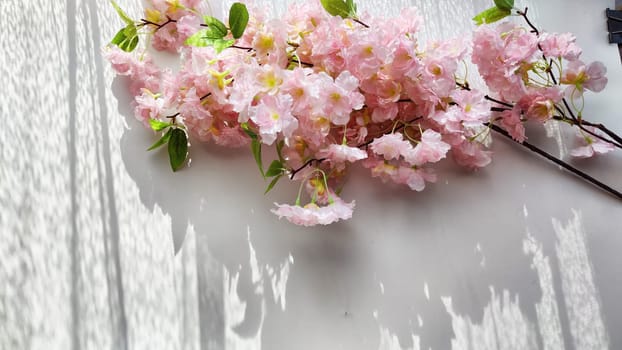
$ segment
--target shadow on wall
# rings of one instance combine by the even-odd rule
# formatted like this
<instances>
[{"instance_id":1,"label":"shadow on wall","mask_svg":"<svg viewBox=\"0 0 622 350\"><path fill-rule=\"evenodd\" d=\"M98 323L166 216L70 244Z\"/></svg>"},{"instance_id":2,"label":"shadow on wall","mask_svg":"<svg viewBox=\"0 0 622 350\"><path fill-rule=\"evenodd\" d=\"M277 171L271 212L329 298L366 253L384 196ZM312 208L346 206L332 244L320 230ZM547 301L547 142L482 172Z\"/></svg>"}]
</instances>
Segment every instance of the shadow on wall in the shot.
<instances>
[{"instance_id":1,"label":"shadow on wall","mask_svg":"<svg viewBox=\"0 0 622 350\"><path fill-rule=\"evenodd\" d=\"M520 296L520 308L533 323L536 319L534 305L541 295L539 288L524 282L538 279L522 249L525 234L523 212L510 209L491 217L488 206L466 207L455 198L476 198L496 187L484 170L476 175L451 170L450 182L443 184L444 179L421 193L404 192L402 187L385 186L356 170L344 195L349 201L356 187L357 208L353 220L324 227L301 228L282 221L268 211L273 202L293 203L298 185L282 182L271 194L262 195L266 184L259 174L248 149L227 149L212 145L193 144L188 167L176 173L171 172L165 150L145 151L156 137L136 121L131 110L125 79L117 77L113 83L113 91L119 103L119 113L125 117L129 127L121 138L122 157L128 172L138 186L142 203L153 211L156 205L171 218L175 253L181 248L189 223L194 227L197 251L201 324L202 338L224 345L225 296L222 291L223 269L213 268L215 264L231 272L239 271L238 295L247 305L244 320L234 330L242 337L252 337L260 331L263 344L279 350L309 337L309 323L313 324L313 333L323 335L309 343L308 347L329 346L339 341L346 348L377 348L379 324L397 334L402 344L412 346L411 334L420 334L422 348L449 348L453 334L452 319L440 296L452 297L452 312L466 315L475 322L484 318L484 310L491 297L490 285ZM260 269L281 264L291 255L295 259L287 285L287 307L281 310L277 301L268 303L265 315L249 261L249 246L251 238ZM282 329L288 329L288 336L283 340ZM372 340L361 338L361 334L371 335Z\"/></svg>"}]
</instances>

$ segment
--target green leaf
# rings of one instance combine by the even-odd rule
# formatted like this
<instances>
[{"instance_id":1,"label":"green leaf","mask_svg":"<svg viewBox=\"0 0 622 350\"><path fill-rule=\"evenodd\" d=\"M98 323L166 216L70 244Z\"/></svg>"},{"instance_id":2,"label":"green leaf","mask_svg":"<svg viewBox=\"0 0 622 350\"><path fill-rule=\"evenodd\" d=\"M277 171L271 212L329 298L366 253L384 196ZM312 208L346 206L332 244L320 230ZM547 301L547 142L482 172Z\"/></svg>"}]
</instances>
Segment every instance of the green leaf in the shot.
<instances>
[{"instance_id":1,"label":"green leaf","mask_svg":"<svg viewBox=\"0 0 622 350\"><path fill-rule=\"evenodd\" d=\"M501 10L510 11L513 9L514 5L514 0L494 0L494 2L497 8L498 8Z\"/></svg>"},{"instance_id":2,"label":"green leaf","mask_svg":"<svg viewBox=\"0 0 622 350\"><path fill-rule=\"evenodd\" d=\"M286 163L282 154L282 150L285 144L285 141L283 140L279 140L281 141L277 142L276 147L277 154L281 163Z\"/></svg>"},{"instance_id":3,"label":"green leaf","mask_svg":"<svg viewBox=\"0 0 622 350\"><path fill-rule=\"evenodd\" d=\"M127 39L127 37L125 33L125 28L122 28L122 29L118 31L111 41L111 43L117 46L118 46Z\"/></svg>"},{"instance_id":4,"label":"green leaf","mask_svg":"<svg viewBox=\"0 0 622 350\"><path fill-rule=\"evenodd\" d=\"M214 41L223 38L226 33L222 34L218 28L214 27L208 27L210 28L203 29L198 31L191 36L187 38L185 43L188 45L201 47L208 46L212 46Z\"/></svg>"},{"instance_id":5,"label":"green leaf","mask_svg":"<svg viewBox=\"0 0 622 350\"><path fill-rule=\"evenodd\" d=\"M177 171L184 163L187 157L188 151L188 141L186 133L182 129L176 128L172 131L168 145L168 149L170 164L173 171Z\"/></svg>"},{"instance_id":6,"label":"green leaf","mask_svg":"<svg viewBox=\"0 0 622 350\"><path fill-rule=\"evenodd\" d=\"M283 174L279 174L281 175L276 176L270 183L264 193L265 194L267 194L276 184L283 176Z\"/></svg>"},{"instance_id":7,"label":"green leaf","mask_svg":"<svg viewBox=\"0 0 622 350\"><path fill-rule=\"evenodd\" d=\"M250 129L248 123L241 123L240 125L242 129L250 138L254 140L258 139L258 137L256 133Z\"/></svg>"},{"instance_id":8,"label":"green leaf","mask_svg":"<svg viewBox=\"0 0 622 350\"><path fill-rule=\"evenodd\" d=\"M247 6L241 3L237 2L231 6L229 14L229 26L232 34L235 39L240 38L243 34L245 30L249 20L249 15L246 7Z\"/></svg>"},{"instance_id":9,"label":"green leaf","mask_svg":"<svg viewBox=\"0 0 622 350\"><path fill-rule=\"evenodd\" d=\"M126 52L130 52L134 50L138 44L139 40L136 26L132 23L121 29L115 36L112 40L111 43L117 46Z\"/></svg>"},{"instance_id":10,"label":"green leaf","mask_svg":"<svg viewBox=\"0 0 622 350\"><path fill-rule=\"evenodd\" d=\"M161 146L169 142L173 129L169 129L162 137L147 149L147 151L150 151L160 147Z\"/></svg>"},{"instance_id":11,"label":"green leaf","mask_svg":"<svg viewBox=\"0 0 622 350\"><path fill-rule=\"evenodd\" d=\"M283 174L284 170L283 165L280 160L274 160L270 165L268 169L265 174L266 177L273 177L278 175Z\"/></svg>"},{"instance_id":12,"label":"green leaf","mask_svg":"<svg viewBox=\"0 0 622 350\"><path fill-rule=\"evenodd\" d=\"M503 10L496 7L492 7L482 12L473 18L477 25L496 22L510 15L511 15L511 10Z\"/></svg>"},{"instance_id":13,"label":"green leaf","mask_svg":"<svg viewBox=\"0 0 622 350\"><path fill-rule=\"evenodd\" d=\"M265 174L263 170L261 148L261 144L259 140L257 139L253 139L251 143L251 149L255 160L257 164L261 174L265 179Z\"/></svg>"},{"instance_id":14,"label":"green leaf","mask_svg":"<svg viewBox=\"0 0 622 350\"><path fill-rule=\"evenodd\" d=\"M221 33L218 29L209 27L211 28L204 29L197 32L185 40L185 44L192 46L199 47L213 46L218 54L225 49L233 45L235 41L233 39L229 40L222 39Z\"/></svg>"},{"instance_id":15,"label":"green leaf","mask_svg":"<svg viewBox=\"0 0 622 350\"><path fill-rule=\"evenodd\" d=\"M118 14L125 23L129 25L132 24L134 24L134 20L129 17L118 5L114 0L110 0L111 3L114 8Z\"/></svg>"},{"instance_id":16,"label":"green leaf","mask_svg":"<svg viewBox=\"0 0 622 350\"><path fill-rule=\"evenodd\" d=\"M150 119L149 121L151 128L155 131L160 131L172 125L172 123L170 122L165 122L155 119Z\"/></svg>"},{"instance_id":17,"label":"green leaf","mask_svg":"<svg viewBox=\"0 0 622 350\"><path fill-rule=\"evenodd\" d=\"M346 0L346 5L348 9L349 15L349 17L356 17L357 10L357 6L354 2L353 0Z\"/></svg>"},{"instance_id":18,"label":"green leaf","mask_svg":"<svg viewBox=\"0 0 622 350\"><path fill-rule=\"evenodd\" d=\"M232 39L230 40L217 39L213 44L217 54L218 53L222 52L225 49L232 46L235 42L236 41Z\"/></svg>"},{"instance_id":19,"label":"green leaf","mask_svg":"<svg viewBox=\"0 0 622 350\"><path fill-rule=\"evenodd\" d=\"M220 37L221 38L227 35L228 31L228 30L223 22L214 17L205 15L207 16L203 17L205 24L222 34Z\"/></svg>"},{"instance_id":20,"label":"green leaf","mask_svg":"<svg viewBox=\"0 0 622 350\"><path fill-rule=\"evenodd\" d=\"M343 18L348 18L350 15L350 9L347 3L343 0L321 0L321 4L328 13L334 16L339 16Z\"/></svg>"}]
</instances>

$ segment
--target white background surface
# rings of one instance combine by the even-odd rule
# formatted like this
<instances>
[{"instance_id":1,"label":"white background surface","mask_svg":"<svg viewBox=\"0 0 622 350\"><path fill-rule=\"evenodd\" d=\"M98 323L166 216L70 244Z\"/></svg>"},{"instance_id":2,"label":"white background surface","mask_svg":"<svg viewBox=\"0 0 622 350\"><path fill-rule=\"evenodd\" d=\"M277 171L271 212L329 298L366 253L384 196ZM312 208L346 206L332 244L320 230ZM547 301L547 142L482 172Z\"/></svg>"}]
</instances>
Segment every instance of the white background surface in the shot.
<instances>
[{"instance_id":1,"label":"white background surface","mask_svg":"<svg viewBox=\"0 0 622 350\"><path fill-rule=\"evenodd\" d=\"M267 196L249 152L222 149L212 145L193 145L191 167L172 175L165 154L144 151L155 137L132 118L125 80L114 78L100 51L122 24L105 0L29 1L0 1L0 77L0 114L4 122L0 128L0 349L506 349L622 349L622 275L621 203L513 145L498 138L493 165L476 173L456 170L449 162L437 183L422 193L412 193L370 179L365 171L355 171L343 197L358 200L352 221L307 230L293 226L268 213L273 201L292 202L297 188L288 184ZM620 103L622 77L617 48L607 44L604 11L613 1L524 1L537 25L549 31L575 31L586 61L601 60L608 66L610 84L602 94L589 96L585 118L602 121L621 134ZM424 38L447 38L460 35L470 28L470 17L489 5L487 1L360 1L359 8L381 15L396 15L403 6L418 5L425 19ZM577 164L617 188L622 188L622 155L618 154ZM531 140L564 157L573 138L549 126L548 133L536 127ZM140 17L141 4L128 0L118 3L135 17ZM285 10L284 1L272 2L276 14ZM217 17L227 5L211 3Z\"/></svg>"}]
</instances>

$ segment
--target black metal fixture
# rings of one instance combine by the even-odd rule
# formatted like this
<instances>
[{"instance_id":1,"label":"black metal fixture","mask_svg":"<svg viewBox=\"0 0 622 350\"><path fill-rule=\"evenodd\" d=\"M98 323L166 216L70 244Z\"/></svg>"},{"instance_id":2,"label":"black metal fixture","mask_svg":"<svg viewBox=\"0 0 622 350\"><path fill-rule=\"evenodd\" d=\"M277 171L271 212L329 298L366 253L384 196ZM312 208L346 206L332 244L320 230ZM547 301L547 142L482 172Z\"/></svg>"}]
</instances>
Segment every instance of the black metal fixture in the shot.
<instances>
[{"instance_id":1,"label":"black metal fixture","mask_svg":"<svg viewBox=\"0 0 622 350\"><path fill-rule=\"evenodd\" d=\"M609 43L622 44L622 10L612 10L607 7L606 11L608 31L609 31Z\"/></svg>"}]
</instances>

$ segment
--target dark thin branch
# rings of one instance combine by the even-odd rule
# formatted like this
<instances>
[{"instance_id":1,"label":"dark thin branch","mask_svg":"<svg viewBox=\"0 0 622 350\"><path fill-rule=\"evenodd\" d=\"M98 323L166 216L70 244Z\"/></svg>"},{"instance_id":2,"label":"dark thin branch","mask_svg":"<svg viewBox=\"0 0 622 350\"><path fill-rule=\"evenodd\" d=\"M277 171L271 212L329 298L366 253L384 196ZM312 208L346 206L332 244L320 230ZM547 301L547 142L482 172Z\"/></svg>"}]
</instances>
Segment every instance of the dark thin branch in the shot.
<instances>
[{"instance_id":1,"label":"dark thin branch","mask_svg":"<svg viewBox=\"0 0 622 350\"><path fill-rule=\"evenodd\" d=\"M531 151L562 167L567 170L605 191L622 201L622 193L605 184L586 173L559 159L551 155L545 151L527 142L518 142L512 139L508 132L496 125L492 124L487 124L492 130L521 145Z\"/></svg>"},{"instance_id":2,"label":"dark thin branch","mask_svg":"<svg viewBox=\"0 0 622 350\"><path fill-rule=\"evenodd\" d=\"M352 18L352 20L358 23L366 28L370 28L370 26L368 25L356 18Z\"/></svg>"},{"instance_id":3,"label":"dark thin branch","mask_svg":"<svg viewBox=\"0 0 622 350\"><path fill-rule=\"evenodd\" d=\"M524 11L517 11L517 14L523 17L529 26L532 30L532 32L539 36L540 33L538 29L533 24L529 19L527 15L528 9L528 7L526 7Z\"/></svg>"},{"instance_id":4,"label":"dark thin branch","mask_svg":"<svg viewBox=\"0 0 622 350\"><path fill-rule=\"evenodd\" d=\"M177 22L177 21L167 16L167 21L161 24L156 23L145 19L141 19L142 24L139 24L140 26L151 25L155 27L156 27L154 31L156 31L162 28L168 24Z\"/></svg>"},{"instance_id":5,"label":"dark thin branch","mask_svg":"<svg viewBox=\"0 0 622 350\"><path fill-rule=\"evenodd\" d=\"M234 45L229 46L232 48L243 50L247 50L245 51L249 52L253 51L253 48L251 47L245 47Z\"/></svg>"},{"instance_id":6,"label":"dark thin branch","mask_svg":"<svg viewBox=\"0 0 622 350\"><path fill-rule=\"evenodd\" d=\"M484 98L489 101L494 102L509 108L510 109L512 109L514 106L512 104L501 101L491 97L489 95L485 95Z\"/></svg>"},{"instance_id":7,"label":"dark thin branch","mask_svg":"<svg viewBox=\"0 0 622 350\"><path fill-rule=\"evenodd\" d=\"M594 137L595 137L603 141L611 144L618 148L622 148L622 143L613 139L609 139L603 136L598 134L593 131L586 128L585 126L592 126L588 124L596 125L588 122L580 123L577 121L567 118L563 116L554 116L552 119L563 122L565 122L573 126L577 126L578 128ZM613 134L616 136L618 135Z\"/></svg>"},{"instance_id":8,"label":"dark thin branch","mask_svg":"<svg viewBox=\"0 0 622 350\"><path fill-rule=\"evenodd\" d=\"M290 179L294 180L295 175L314 162L317 162L318 164L326 160L326 158L316 159L317 158L314 158L310 159L301 166L291 172Z\"/></svg>"},{"instance_id":9,"label":"dark thin branch","mask_svg":"<svg viewBox=\"0 0 622 350\"><path fill-rule=\"evenodd\" d=\"M290 60L292 63L299 64L310 67L314 67L314 64L302 61L299 61L293 58L290 59Z\"/></svg>"},{"instance_id":10,"label":"dark thin branch","mask_svg":"<svg viewBox=\"0 0 622 350\"><path fill-rule=\"evenodd\" d=\"M493 107L491 107L490 111L491 110L493 112L502 112L510 110L513 110L509 108Z\"/></svg>"},{"instance_id":11,"label":"dark thin branch","mask_svg":"<svg viewBox=\"0 0 622 350\"><path fill-rule=\"evenodd\" d=\"M619 143L622 144L622 137L621 137L609 129L604 125L600 123L594 123L581 119L581 124L588 126L594 127L600 130L609 136L614 140Z\"/></svg>"},{"instance_id":12,"label":"dark thin branch","mask_svg":"<svg viewBox=\"0 0 622 350\"><path fill-rule=\"evenodd\" d=\"M501 101L490 96L485 94L484 98L489 101L502 105L511 109L515 106L511 104L506 102ZM464 90L471 91L470 87L469 87L468 83L464 83L464 84L457 82L455 84Z\"/></svg>"}]
</instances>

